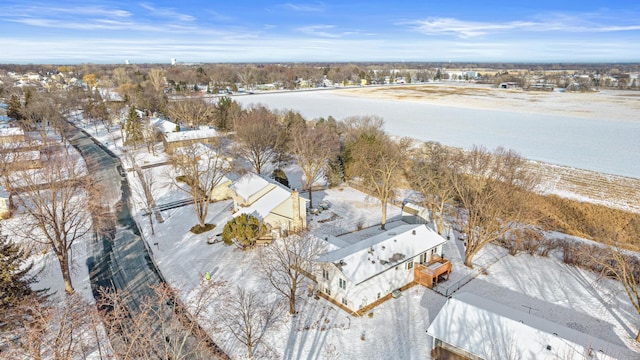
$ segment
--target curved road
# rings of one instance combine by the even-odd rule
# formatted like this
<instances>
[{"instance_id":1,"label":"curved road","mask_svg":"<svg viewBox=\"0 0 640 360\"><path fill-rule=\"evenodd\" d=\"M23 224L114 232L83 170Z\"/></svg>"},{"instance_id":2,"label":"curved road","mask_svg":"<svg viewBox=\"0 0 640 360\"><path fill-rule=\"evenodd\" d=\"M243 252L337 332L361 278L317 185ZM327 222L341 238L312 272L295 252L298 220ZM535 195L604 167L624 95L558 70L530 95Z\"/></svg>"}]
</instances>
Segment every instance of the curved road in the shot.
<instances>
[{"instance_id":1,"label":"curved road","mask_svg":"<svg viewBox=\"0 0 640 360\"><path fill-rule=\"evenodd\" d=\"M67 139L82 155L93 178L105 188L101 194L103 207L111 220L105 235L95 237L92 245L93 255L87 261L93 293L98 300L100 288L127 294L124 300L132 311L138 311L141 298L154 296L153 288L165 281L153 263L135 222L131 217L128 204L129 188L126 177L118 157L84 131L70 124L65 131ZM227 358L210 339L208 342L211 353L194 355L194 351L187 347L183 352L187 358ZM159 342L164 342L166 338L161 332L161 326L157 325L156 337ZM167 303L168 310L159 313L170 314L173 310L172 303ZM118 339L112 338L112 346L117 346ZM196 339L190 339L193 345ZM164 357L163 353L157 356Z\"/></svg>"}]
</instances>

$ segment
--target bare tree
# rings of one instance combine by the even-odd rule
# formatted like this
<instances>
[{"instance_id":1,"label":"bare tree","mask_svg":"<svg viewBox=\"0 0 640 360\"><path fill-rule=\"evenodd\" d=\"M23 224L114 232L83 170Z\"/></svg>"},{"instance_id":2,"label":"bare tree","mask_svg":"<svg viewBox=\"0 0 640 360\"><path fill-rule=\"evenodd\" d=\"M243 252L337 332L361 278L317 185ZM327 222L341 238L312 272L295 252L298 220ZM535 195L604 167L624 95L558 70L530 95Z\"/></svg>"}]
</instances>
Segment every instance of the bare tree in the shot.
<instances>
[{"instance_id":1,"label":"bare tree","mask_svg":"<svg viewBox=\"0 0 640 360\"><path fill-rule=\"evenodd\" d=\"M299 234L295 234L275 241L270 245L262 249L259 257L260 261L260 266L263 271L263 274L269 282L277 291L288 299L289 305L289 314L295 314L296 310L296 299L299 295L300 286L305 277L311 277L314 271L314 266L317 256L325 251L324 243L314 236L307 232Z\"/></svg>"},{"instance_id":2,"label":"bare tree","mask_svg":"<svg viewBox=\"0 0 640 360\"><path fill-rule=\"evenodd\" d=\"M487 244L504 237L507 233L525 220L527 213L529 200L538 181L536 177L527 169L525 159L515 152L498 148L494 154L482 147L475 147L468 151L459 155L456 169L452 181L456 196L462 209L458 211L457 223L464 233L466 237L465 259L464 264L469 267L473 267L472 262L474 256Z\"/></svg>"},{"instance_id":3,"label":"bare tree","mask_svg":"<svg viewBox=\"0 0 640 360\"><path fill-rule=\"evenodd\" d=\"M315 126L311 127L305 126L298 126L292 131L292 135L290 141L290 147L304 175L304 185L308 192L310 202L309 206L313 208L312 193L313 184L324 176L330 160L338 154L339 148L339 144L337 134L333 132L326 126Z\"/></svg>"},{"instance_id":4,"label":"bare tree","mask_svg":"<svg viewBox=\"0 0 640 360\"><path fill-rule=\"evenodd\" d=\"M213 107L200 98L196 99L188 99L171 102L168 107L168 115L175 121L184 123L191 128L212 123L213 119Z\"/></svg>"},{"instance_id":5,"label":"bare tree","mask_svg":"<svg viewBox=\"0 0 640 360\"><path fill-rule=\"evenodd\" d=\"M86 168L80 156L69 158L67 154L53 151L44 155L42 168L36 171L21 171L15 172L10 176L18 188L15 198L20 210L25 216L20 228L13 229L16 234L24 237L34 243L43 245L55 254L60 266L65 286L65 291L71 295L74 291L71 278L71 267L72 263L71 250L75 243L89 233L92 229L92 219L90 210L96 205L96 201L91 201L98 198L97 187L87 175Z\"/></svg>"},{"instance_id":6,"label":"bare tree","mask_svg":"<svg viewBox=\"0 0 640 360\"><path fill-rule=\"evenodd\" d=\"M412 158L410 170L407 173L407 177L413 187L423 195L424 199L424 203L429 210L434 222L435 228L440 235L443 232L446 206L452 202L454 197L454 189L451 182L451 175L454 171L454 157L451 151L438 143L426 143L421 150Z\"/></svg>"},{"instance_id":7,"label":"bare tree","mask_svg":"<svg viewBox=\"0 0 640 360\"><path fill-rule=\"evenodd\" d=\"M6 190L10 192L12 187L11 174L14 172L37 165L33 156L38 153L33 147L29 145L27 140L15 138L15 140L7 141L0 141L0 176L1 176ZM28 136L26 133L24 136Z\"/></svg>"},{"instance_id":8,"label":"bare tree","mask_svg":"<svg viewBox=\"0 0 640 360\"><path fill-rule=\"evenodd\" d=\"M122 67L118 67L120 68L115 68L113 71L113 79L117 87L118 86L131 82L131 77L127 74L127 70Z\"/></svg>"},{"instance_id":9,"label":"bare tree","mask_svg":"<svg viewBox=\"0 0 640 360\"><path fill-rule=\"evenodd\" d=\"M203 280L186 303L179 300L169 286L162 284L152 287L152 294L140 299L134 304L125 293L102 292L101 300L99 306L103 311L104 324L114 343L114 358L123 359L213 359L219 351L198 323L212 323L207 311L208 306L218 301L223 283Z\"/></svg>"},{"instance_id":10,"label":"bare tree","mask_svg":"<svg viewBox=\"0 0 640 360\"><path fill-rule=\"evenodd\" d=\"M109 344L105 334L96 309L93 305L88 303L77 295L66 296L60 301L48 301L43 303L34 301L24 303L19 310L23 312L25 320L21 327L11 333L18 340L11 343L7 354L8 358L56 359L65 360L85 358L96 355L103 359L111 358Z\"/></svg>"},{"instance_id":11,"label":"bare tree","mask_svg":"<svg viewBox=\"0 0 640 360\"><path fill-rule=\"evenodd\" d=\"M212 201L210 195L213 190L232 169L231 160L225 155L221 146L219 145L214 148L200 143L196 143L176 150L172 157L173 167L180 174L178 178L174 180L174 184L181 190L188 193L193 200L198 224L202 230L206 227L205 221L208 213L209 205Z\"/></svg>"},{"instance_id":12,"label":"bare tree","mask_svg":"<svg viewBox=\"0 0 640 360\"><path fill-rule=\"evenodd\" d=\"M347 176L359 178L364 186L372 190L376 196L380 199L382 215L381 220L381 230L385 229L387 213L387 202L393 198L394 189L398 182L401 171L405 162L411 139L405 138L396 141L392 140L388 135L378 128L372 127L373 123L369 121L363 121L358 125L362 126L358 135L351 142L346 144L347 153L346 160L347 164L346 168Z\"/></svg>"},{"instance_id":13,"label":"bare tree","mask_svg":"<svg viewBox=\"0 0 640 360\"><path fill-rule=\"evenodd\" d=\"M609 256L601 256L604 254L590 252L591 261L600 269L603 276L615 278L622 284L629 299L638 314L640 315L640 261L635 254L624 250L611 244L607 246L609 254ZM640 330L638 330L635 340L640 343Z\"/></svg>"},{"instance_id":14,"label":"bare tree","mask_svg":"<svg viewBox=\"0 0 640 360\"><path fill-rule=\"evenodd\" d=\"M223 307L220 319L224 327L241 343L247 347L248 358L252 358L256 348L261 342L265 334L276 326L282 311L282 308L278 302L269 302L265 299L263 294L253 290L247 290L237 287Z\"/></svg>"},{"instance_id":15,"label":"bare tree","mask_svg":"<svg viewBox=\"0 0 640 360\"><path fill-rule=\"evenodd\" d=\"M149 80L153 88L156 92L161 92L164 88L165 81L164 76L164 70L160 68L152 68L149 73Z\"/></svg>"},{"instance_id":16,"label":"bare tree","mask_svg":"<svg viewBox=\"0 0 640 360\"><path fill-rule=\"evenodd\" d=\"M241 120L236 127L236 135L237 143L236 150L239 155L247 160L252 166L256 173L261 174L264 166L274 159L283 143L285 138L285 134L277 120L277 116L273 113L263 106L257 106L250 109L242 116Z\"/></svg>"},{"instance_id":17,"label":"bare tree","mask_svg":"<svg viewBox=\"0 0 640 360\"><path fill-rule=\"evenodd\" d=\"M27 130L34 130L38 132L43 146L47 146L48 136L49 129L54 129L60 134L62 133L61 128L64 120L61 113L55 98L49 94L39 93L35 93L38 95L32 95L28 103L22 111L23 118L21 121L22 127Z\"/></svg>"},{"instance_id":18,"label":"bare tree","mask_svg":"<svg viewBox=\"0 0 640 360\"><path fill-rule=\"evenodd\" d=\"M141 201L142 204L146 212L146 216L148 216L152 234L155 234L153 217L156 216L160 219L160 213L155 211L156 205L154 194L158 185L157 178L151 169L142 169L138 164L138 160L136 159L135 152L128 152L129 160L136 174L137 181L132 184L132 189Z\"/></svg>"}]
</instances>

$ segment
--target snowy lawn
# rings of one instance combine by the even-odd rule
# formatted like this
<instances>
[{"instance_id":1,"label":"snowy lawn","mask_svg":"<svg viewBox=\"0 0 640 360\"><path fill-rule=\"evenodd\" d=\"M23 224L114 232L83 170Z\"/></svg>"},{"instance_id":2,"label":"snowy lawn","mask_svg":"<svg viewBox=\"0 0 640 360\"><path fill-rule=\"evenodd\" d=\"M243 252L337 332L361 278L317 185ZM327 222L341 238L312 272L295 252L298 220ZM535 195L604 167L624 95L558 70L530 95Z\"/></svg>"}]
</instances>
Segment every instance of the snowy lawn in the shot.
<instances>
[{"instance_id":1,"label":"snowy lawn","mask_svg":"<svg viewBox=\"0 0 640 360\"><path fill-rule=\"evenodd\" d=\"M476 270L466 268L462 263L464 251L463 241L452 239L445 244L444 253L453 262L453 272L449 280L439 285L441 290L477 276L457 291L471 292L521 311L530 311L535 315L622 346L634 346L633 339L640 322L620 284L564 264L554 257L508 256L505 249L490 245L475 258ZM288 358L386 358L423 359L429 357L430 343L425 331L446 300L444 296L419 285L404 292L399 299L392 299L373 309L372 317L353 317L324 300L303 295L298 304L298 317L283 316L283 325L269 333L257 351L265 357ZM237 286L273 294L273 289L261 278L257 265L257 250L242 251L222 244L208 245L205 240L208 234L194 235L187 230L196 222L191 205L164 212L165 223L156 226L156 236L151 236L146 220L139 219L149 243L159 243L153 249L155 258L165 276L172 285L180 289L185 300L196 289L207 270L218 280L225 280L229 290ZM330 200L332 207L318 216L310 216L310 230L319 236L327 234L338 235L354 231L360 222L371 227L362 232L370 235L378 232L379 202L351 188L332 189L314 193L314 199ZM246 349L225 332L215 332L211 335L234 358L245 356ZM228 201L211 204L209 221L221 226L230 216ZM400 209L390 206L388 228L392 228L400 216ZM348 242L357 241L363 235L355 233L341 237ZM487 268L486 276L476 269Z\"/></svg>"}]
</instances>

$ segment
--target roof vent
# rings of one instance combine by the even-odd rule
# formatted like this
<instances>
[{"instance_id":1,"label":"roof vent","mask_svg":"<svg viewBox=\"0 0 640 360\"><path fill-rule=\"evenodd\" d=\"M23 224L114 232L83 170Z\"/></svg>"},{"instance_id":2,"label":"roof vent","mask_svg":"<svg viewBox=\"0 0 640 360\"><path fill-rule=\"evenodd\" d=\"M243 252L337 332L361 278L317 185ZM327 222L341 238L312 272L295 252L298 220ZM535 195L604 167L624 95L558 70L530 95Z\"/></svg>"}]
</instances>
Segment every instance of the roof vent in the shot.
<instances>
[{"instance_id":1,"label":"roof vent","mask_svg":"<svg viewBox=\"0 0 640 360\"><path fill-rule=\"evenodd\" d=\"M550 351L552 349L550 345L547 345L546 349Z\"/></svg>"},{"instance_id":2,"label":"roof vent","mask_svg":"<svg viewBox=\"0 0 640 360\"><path fill-rule=\"evenodd\" d=\"M414 230L412 230L412 235L416 235L416 231Z\"/></svg>"}]
</instances>

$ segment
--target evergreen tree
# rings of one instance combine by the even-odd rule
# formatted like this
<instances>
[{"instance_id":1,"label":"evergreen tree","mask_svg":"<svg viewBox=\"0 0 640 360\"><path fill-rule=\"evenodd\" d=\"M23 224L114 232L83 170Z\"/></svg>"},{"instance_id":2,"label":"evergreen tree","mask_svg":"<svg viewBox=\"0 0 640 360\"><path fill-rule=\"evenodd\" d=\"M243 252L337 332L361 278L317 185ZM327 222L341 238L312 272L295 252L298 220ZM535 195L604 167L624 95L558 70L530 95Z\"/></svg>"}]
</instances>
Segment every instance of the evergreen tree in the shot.
<instances>
[{"instance_id":1,"label":"evergreen tree","mask_svg":"<svg viewBox=\"0 0 640 360\"><path fill-rule=\"evenodd\" d=\"M254 244L256 239L257 239L267 233L267 227L258 218L252 215L241 214L227 223L224 228L222 237L225 244L230 245L234 239L240 244L245 247Z\"/></svg>"},{"instance_id":2,"label":"evergreen tree","mask_svg":"<svg viewBox=\"0 0 640 360\"><path fill-rule=\"evenodd\" d=\"M7 107L7 116L15 120L19 120L23 119L22 112L22 105L17 95L13 94L12 94L8 102Z\"/></svg>"},{"instance_id":3,"label":"evergreen tree","mask_svg":"<svg viewBox=\"0 0 640 360\"><path fill-rule=\"evenodd\" d=\"M134 146L143 140L142 123L141 125L140 119L136 111L134 106L131 106L129 110L125 125L125 133L126 139L125 144Z\"/></svg>"},{"instance_id":4,"label":"evergreen tree","mask_svg":"<svg viewBox=\"0 0 640 360\"><path fill-rule=\"evenodd\" d=\"M25 304L30 300L44 300L46 290L34 291L30 288L30 284L35 283L35 277L29 274L33 264L27 262L27 257L24 251L13 243L7 240L5 236L0 236L0 329L7 328L11 328L21 323L22 317L27 315L20 309L21 305Z\"/></svg>"}]
</instances>

